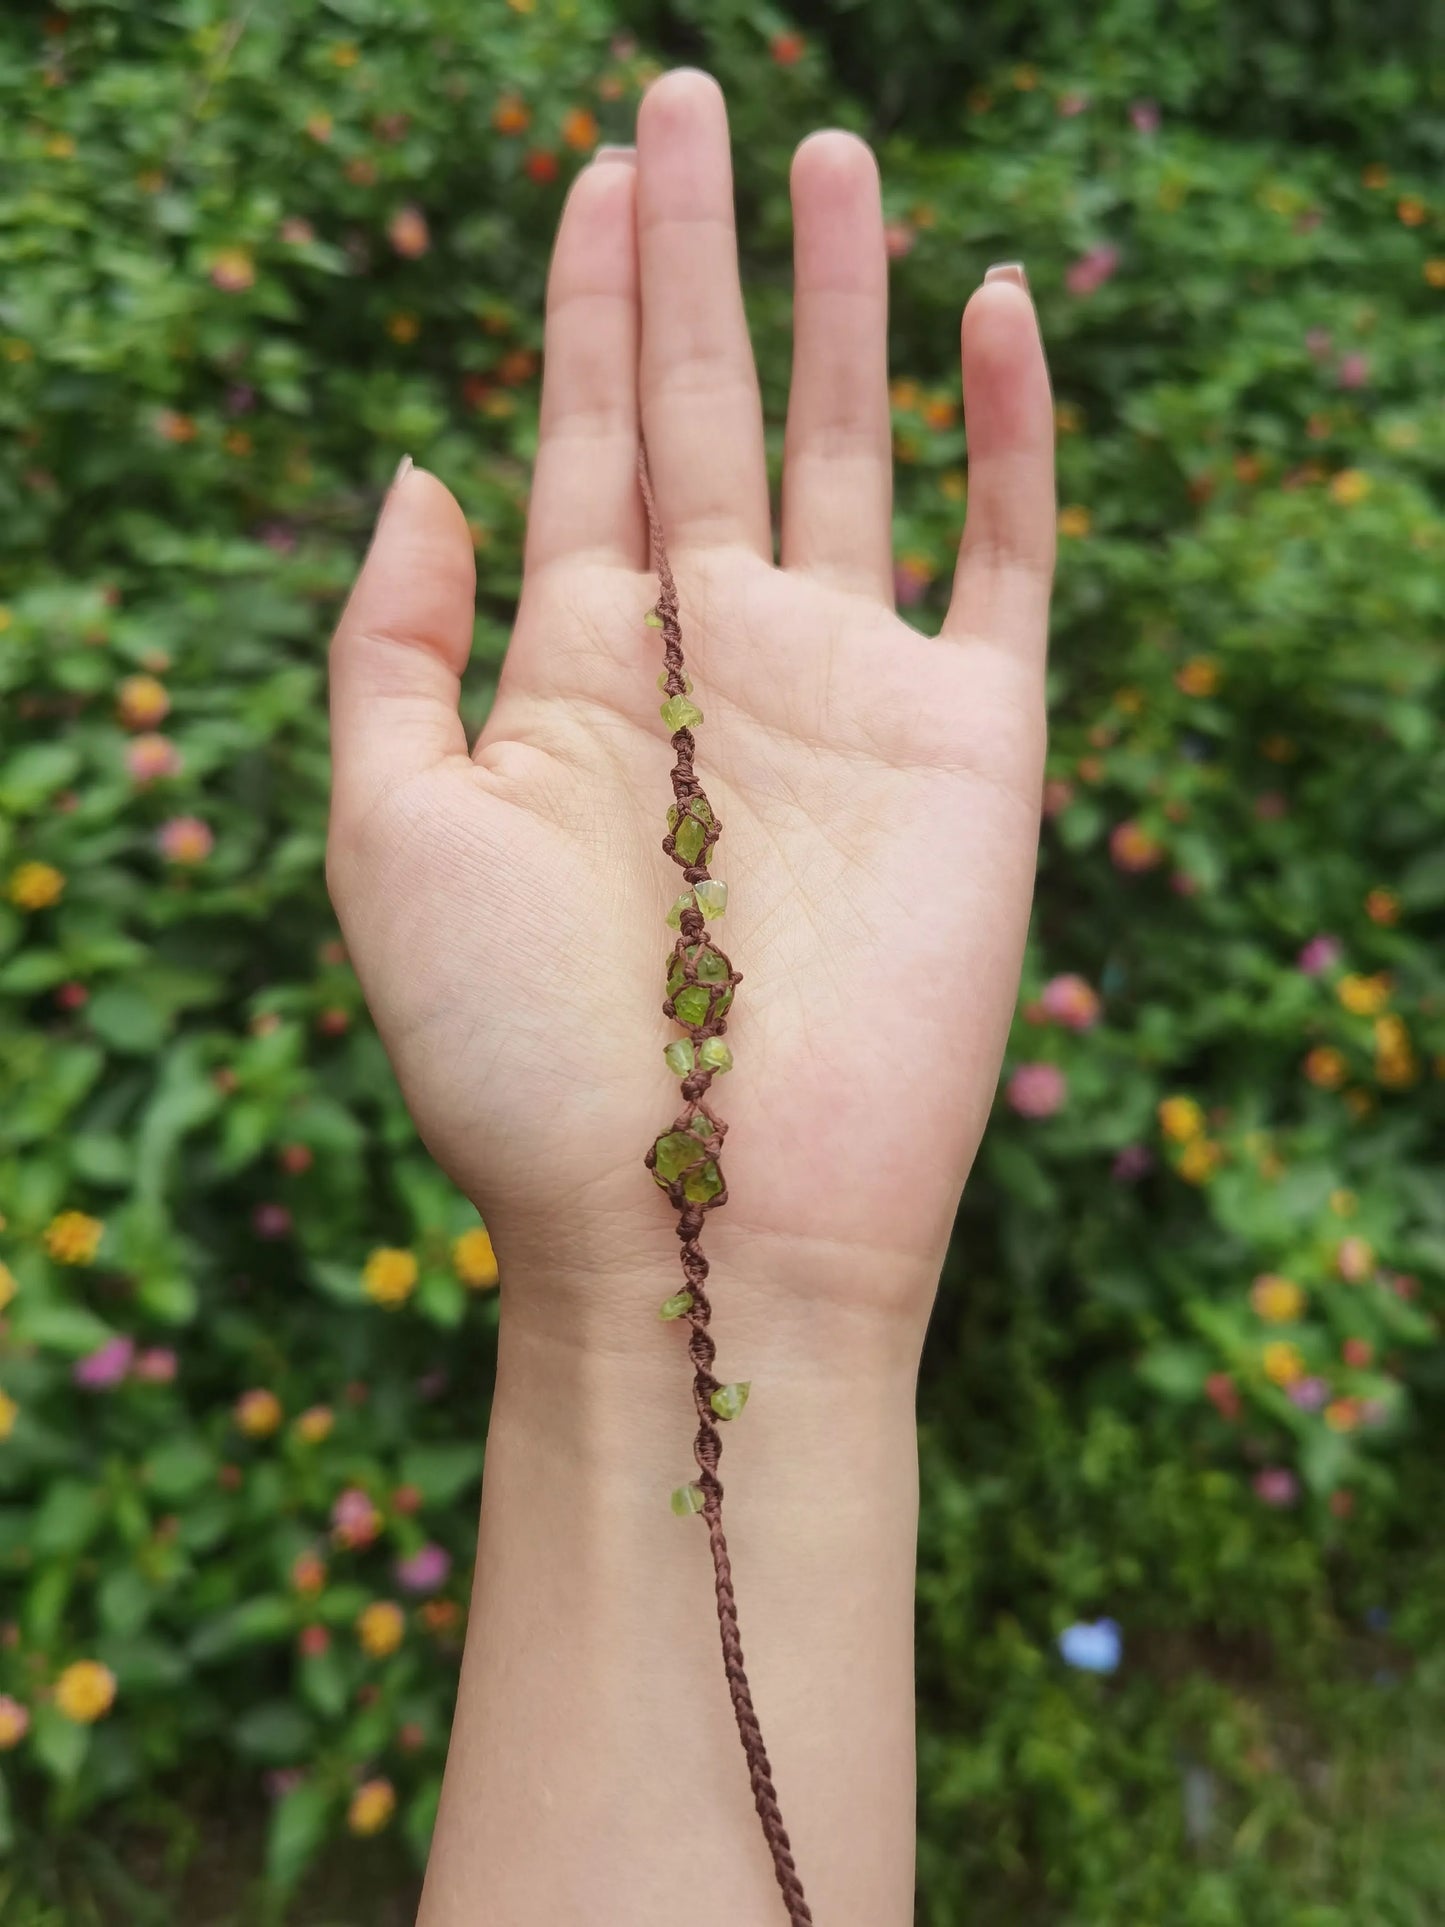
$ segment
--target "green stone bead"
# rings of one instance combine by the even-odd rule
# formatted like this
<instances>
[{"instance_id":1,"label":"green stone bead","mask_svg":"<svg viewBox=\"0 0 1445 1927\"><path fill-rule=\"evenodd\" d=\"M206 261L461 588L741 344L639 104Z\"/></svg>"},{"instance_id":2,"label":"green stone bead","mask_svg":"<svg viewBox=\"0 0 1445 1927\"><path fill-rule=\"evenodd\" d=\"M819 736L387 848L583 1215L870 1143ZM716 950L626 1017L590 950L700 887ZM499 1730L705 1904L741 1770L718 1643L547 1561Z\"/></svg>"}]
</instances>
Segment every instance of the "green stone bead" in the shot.
<instances>
[{"instance_id":1,"label":"green stone bead","mask_svg":"<svg viewBox=\"0 0 1445 1927\"><path fill-rule=\"evenodd\" d=\"M732 1420L739 1416L747 1403L750 1391L750 1382L737 1382L721 1386L711 1394L709 1402L713 1411L721 1420Z\"/></svg>"},{"instance_id":2,"label":"green stone bead","mask_svg":"<svg viewBox=\"0 0 1445 1927\"><path fill-rule=\"evenodd\" d=\"M691 1202L705 1203L718 1195L724 1187L717 1163L710 1161L700 1167L689 1171L684 1179L683 1187L684 1195Z\"/></svg>"},{"instance_id":3,"label":"green stone bead","mask_svg":"<svg viewBox=\"0 0 1445 1927\"><path fill-rule=\"evenodd\" d=\"M698 1062L703 1067L720 1075L733 1069L734 1060L730 1048L722 1038L712 1037L703 1040L697 1051Z\"/></svg>"},{"instance_id":4,"label":"green stone bead","mask_svg":"<svg viewBox=\"0 0 1445 1927\"><path fill-rule=\"evenodd\" d=\"M646 626L656 629L664 628L664 621L657 608L653 607L646 612L643 619Z\"/></svg>"},{"instance_id":5,"label":"green stone bead","mask_svg":"<svg viewBox=\"0 0 1445 1927\"><path fill-rule=\"evenodd\" d=\"M672 1001L678 1020L689 1027L699 1027L708 1022L711 1005L711 992L703 985L689 985L672 994Z\"/></svg>"},{"instance_id":6,"label":"green stone bead","mask_svg":"<svg viewBox=\"0 0 1445 1927\"><path fill-rule=\"evenodd\" d=\"M697 978L699 982L711 984L726 983L729 975L729 969L725 958L717 951L705 945L700 947L700 953L697 958Z\"/></svg>"},{"instance_id":7,"label":"green stone bead","mask_svg":"<svg viewBox=\"0 0 1445 1927\"><path fill-rule=\"evenodd\" d=\"M705 879L694 886L694 894L699 908L708 920L719 920L726 912L728 889L726 883L715 879Z\"/></svg>"},{"instance_id":8,"label":"green stone bead","mask_svg":"<svg viewBox=\"0 0 1445 1927\"><path fill-rule=\"evenodd\" d=\"M690 1039L676 1039L666 1046L664 1052L665 1060L669 1068L680 1078L685 1077L692 1073L696 1066L694 1045Z\"/></svg>"},{"instance_id":9,"label":"green stone bead","mask_svg":"<svg viewBox=\"0 0 1445 1927\"><path fill-rule=\"evenodd\" d=\"M662 692L667 693L669 676L669 672L664 669L657 678L657 686ZM691 694L693 690L693 684L690 676L683 675L684 693Z\"/></svg>"},{"instance_id":10,"label":"green stone bead","mask_svg":"<svg viewBox=\"0 0 1445 1927\"><path fill-rule=\"evenodd\" d=\"M665 1300L658 1311L659 1320L670 1321L679 1318L692 1308L694 1301L693 1294L688 1290L682 1290Z\"/></svg>"},{"instance_id":11,"label":"green stone bead","mask_svg":"<svg viewBox=\"0 0 1445 1927\"><path fill-rule=\"evenodd\" d=\"M671 1510L676 1516L687 1517L702 1513L705 1501L701 1487L696 1482L676 1487L671 1494L670 1501Z\"/></svg>"},{"instance_id":12,"label":"green stone bead","mask_svg":"<svg viewBox=\"0 0 1445 1927\"><path fill-rule=\"evenodd\" d=\"M654 1145L654 1170L658 1183L670 1184L701 1159L702 1153L695 1137L689 1132L671 1132L660 1137Z\"/></svg>"},{"instance_id":13,"label":"green stone bead","mask_svg":"<svg viewBox=\"0 0 1445 1927\"><path fill-rule=\"evenodd\" d=\"M714 1128L711 1121L703 1111L699 1110L694 1117L688 1128L691 1134L704 1142L712 1136Z\"/></svg>"},{"instance_id":14,"label":"green stone bead","mask_svg":"<svg viewBox=\"0 0 1445 1927\"><path fill-rule=\"evenodd\" d=\"M667 913L665 921L668 926L675 929L680 928L682 915L687 910L696 906L695 893L690 890L681 894L675 901Z\"/></svg>"},{"instance_id":15,"label":"green stone bead","mask_svg":"<svg viewBox=\"0 0 1445 1927\"><path fill-rule=\"evenodd\" d=\"M685 695L673 695L659 707L661 716L670 733L693 729L704 720L702 711Z\"/></svg>"},{"instance_id":16,"label":"green stone bead","mask_svg":"<svg viewBox=\"0 0 1445 1927\"><path fill-rule=\"evenodd\" d=\"M675 852L687 864L694 864L700 855L714 822L713 814L705 796L700 793L691 799L683 811L675 804L669 806L667 817L668 829L673 832Z\"/></svg>"}]
</instances>

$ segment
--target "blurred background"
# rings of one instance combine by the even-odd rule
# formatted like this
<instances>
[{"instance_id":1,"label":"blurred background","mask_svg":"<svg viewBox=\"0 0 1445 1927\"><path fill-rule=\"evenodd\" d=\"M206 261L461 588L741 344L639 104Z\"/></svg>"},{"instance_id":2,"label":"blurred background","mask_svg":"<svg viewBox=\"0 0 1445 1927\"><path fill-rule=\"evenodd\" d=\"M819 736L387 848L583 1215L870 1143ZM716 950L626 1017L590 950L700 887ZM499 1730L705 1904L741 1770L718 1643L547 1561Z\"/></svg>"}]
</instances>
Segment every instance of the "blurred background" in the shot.
<instances>
[{"instance_id":1,"label":"blurred background","mask_svg":"<svg viewBox=\"0 0 1445 1927\"><path fill-rule=\"evenodd\" d=\"M924 627L938 620L967 491L955 356L959 307L990 261L1025 259L1051 348L1060 441L1060 567L1039 900L1016 1033L929 1343L922 1384L920 1921L931 1927L1412 1927L1445 1919L1445 1343L1445 751L1441 751L1445 69L1421 8L1107 0L1084 12L1043 0L959 9L952 1L528 0L85 0L5 9L0 36L0 1917L10 1927L409 1922L437 1796L464 1613L498 1299L488 1236L419 1150L348 967L324 893L324 641L400 453L440 471L470 514L481 580L468 722L484 716L518 587L549 242L566 183L600 140L628 141L638 93L663 61L704 63L729 88L751 312L776 455L788 372L790 149L819 122L862 130L883 158L892 273L899 600Z\"/></svg>"}]
</instances>

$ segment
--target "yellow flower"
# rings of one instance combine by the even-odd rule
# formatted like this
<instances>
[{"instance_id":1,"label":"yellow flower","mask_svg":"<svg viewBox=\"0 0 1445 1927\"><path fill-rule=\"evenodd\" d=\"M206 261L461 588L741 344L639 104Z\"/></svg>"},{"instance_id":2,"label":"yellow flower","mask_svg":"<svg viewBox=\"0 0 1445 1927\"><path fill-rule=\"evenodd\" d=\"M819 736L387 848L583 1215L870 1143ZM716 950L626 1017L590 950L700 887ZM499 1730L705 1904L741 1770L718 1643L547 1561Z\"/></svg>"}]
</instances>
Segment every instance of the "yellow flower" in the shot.
<instances>
[{"instance_id":1,"label":"yellow flower","mask_svg":"<svg viewBox=\"0 0 1445 1927\"><path fill-rule=\"evenodd\" d=\"M1322 1089L1335 1090L1343 1084L1348 1074L1348 1064L1342 1052L1331 1046L1317 1046L1309 1052L1304 1062L1304 1073L1309 1082Z\"/></svg>"},{"instance_id":2,"label":"yellow flower","mask_svg":"<svg viewBox=\"0 0 1445 1927\"><path fill-rule=\"evenodd\" d=\"M0 1260L0 1312L4 1311L13 1300L18 1289L13 1273L4 1262Z\"/></svg>"},{"instance_id":3,"label":"yellow flower","mask_svg":"<svg viewBox=\"0 0 1445 1927\"><path fill-rule=\"evenodd\" d=\"M408 344L415 340L420 332L420 321L414 313L400 312L389 317L386 324L387 331L393 340L401 344Z\"/></svg>"},{"instance_id":4,"label":"yellow flower","mask_svg":"<svg viewBox=\"0 0 1445 1927\"><path fill-rule=\"evenodd\" d=\"M323 1442L330 1434L334 1426L334 1414L329 1407L323 1405L310 1408L299 1416L295 1423L295 1430L302 1441L311 1444Z\"/></svg>"},{"instance_id":5,"label":"yellow flower","mask_svg":"<svg viewBox=\"0 0 1445 1927\"><path fill-rule=\"evenodd\" d=\"M452 1258L457 1274L461 1280L474 1289L484 1289L497 1285L499 1273L490 1235L484 1227L477 1226L456 1239L452 1247Z\"/></svg>"},{"instance_id":6,"label":"yellow flower","mask_svg":"<svg viewBox=\"0 0 1445 1927\"><path fill-rule=\"evenodd\" d=\"M116 1680L109 1668L94 1660L81 1660L66 1667L57 1680L54 1692L55 1706L66 1719L79 1724L92 1724L108 1713L116 1698Z\"/></svg>"},{"instance_id":7,"label":"yellow flower","mask_svg":"<svg viewBox=\"0 0 1445 1927\"><path fill-rule=\"evenodd\" d=\"M1215 1174L1223 1158L1222 1148L1216 1143L1200 1138L1192 1141L1185 1146L1181 1154L1178 1165L1179 1175L1187 1182L1198 1185L1206 1184Z\"/></svg>"},{"instance_id":8,"label":"yellow flower","mask_svg":"<svg viewBox=\"0 0 1445 1927\"><path fill-rule=\"evenodd\" d=\"M1129 716L1136 716L1143 712L1145 701L1143 692L1133 687L1124 687L1116 692L1113 699L1115 707L1123 714Z\"/></svg>"},{"instance_id":9,"label":"yellow flower","mask_svg":"<svg viewBox=\"0 0 1445 1927\"><path fill-rule=\"evenodd\" d=\"M1431 258L1424 263L1423 274L1428 285L1435 288L1445 288L1445 258Z\"/></svg>"},{"instance_id":10,"label":"yellow flower","mask_svg":"<svg viewBox=\"0 0 1445 1927\"><path fill-rule=\"evenodd\" d=\"M44 145L44 150L47 156L53 158L69 158L75 154L75 141L68 133L54 133L47 138Z\"/></svg>"},{"instance_id":11,"label":"yellow flower","mask_svg":"<svg viewBox=\"0 0 1445 1927\"><path fill-rule=\"evenodd\" d=\"M247 1391L235 1402L234 1415L237 1426L246 1435L253 1438L263 1438L274 1434L282 1423L283 1411L280 1401L271 1390L257 1388Z\"/></svg>"},{"instance_id":12,"label":"yellow flower","mask_svg":"<svg viewBox=\"0 0 1445 1927\"><path fill-rule=\"evenodd\" d=\"M1185 1096L1171 1096L1158 1105L1158 1121L1163 1134L1173 1142L1184 1144L1202 1136L1205 1128L1204 1114L1199 1104L1192 1098Z\"/></svg>"},{"instance_id":13,"label":"yellow flower","mask_svg":"<svg viewBox=\"0 0 1445 1927\"><path fill-rule=\"evenodd\" d=\"M333 65L341 69L348 69L356 65L360 57L359 50L355 44L350 42L340 42L332 47L330 57Z\"/></svg>"},{"instance_id":14,"label":"yellow flower","mask_svg":"<svg viewBox=\"0 0 1445 1927\"><path fill-rule=\"evenodd\" d=\"M77 1266L87 1266L94 1262L104 1231L103 1222L79 1211L69 1210L57 1215L45 1229L44 1242L49 1255L58 1263Z\"/></svg>"},{"instance_id":15,"label":"yellow flower","mask_svg":"<svg viewBox=\"0 0 1445 1927\"><path fill-rule=\"evenodd\" d=\"M403 1304L415 1288L418 1278L418 1262L409 1250L394 1248L378 1248L369 1255L363 1270L363 1284L366 1295L375 1302L388 1308L395 1308Z\"/></svg>"},{"instance_id":16,"label":"yellow flower","mask_svg":"<svg viewBox=\"0 0 1445 1927\"><path fill-rule=\"evenodd\" d=\"M1183 693L1192 696L1209 696L1215 693L1219 687L1220 675L1217 665L1208 657L1196 657L1182 664L1175 677L1176 684Z\"/></svg>"},{"instance_id":17,"label":"yellow flower","mask_svg":"<svg viewBox=\"0 0 1445 1927\"><path fill-rule=\"evenodd\" d=\"M1266 1322L1280 1324L1297 1322L1303 1310L1305 1301L1302 1289L1292 1280L1273 1274L1262 1274L1254 1281L1250 1295L1253 1307L1258 1316Z\"/></svg>"},{"instance_id":18,"label":"yellow flower","mask_svg":"<svg viewBox=\"0 0 1445 1927\"><path fill-rule=\"evenodd\" d=\"M1347 469L1341 471L1332 478L1329 491L1332 500L1338 504L1346 506L1354 505L1366 498L1372 486L1369 476L1357 469Z\"/></svg>"},{"instance_id":19,"label":"yellow flower","mask_svg":"<svg viewBox=\"0 0 1445 1927\"><path fill-rule=\"evenodd\" d=\"M19 1413L19 1407L16 1401L4 1392L0 1390L0 1442L7 1440L13 1432Z\"/></svg>"},{"instance_id":20,"label":"yellow flower","mask_svg":"<svg viewBox=\"0 0 1445 1927\"><path fill-rule=\"evenodd\" d=\"M1067 402L1060 402L1055 405L1054 414L1056 430L1061 435L1076 433L1082 429L1083 423L1082 411L1074 404Z\"/></svg>"},{"instance_id":21,"label":"yellow flower","mask_svg":"<svg viewBox=\"0 0 1445 1927\"><path fill-rule=\"evenodd\" d=\"M64 890L66 879L60 870L49 864L36 861L28 861L18 866L11 874L8 885L8 894L12 903L24 911L36 911L50 907L58 901Z\"/></svg>"},{"instance_id":22,"label":"yellow flower","mask_svg":"<svg viewBox=\"0 0 1445 1927\"><path fill-rule=\"evenodd\" d=\"M373 1657L385 1657L395 1652L402 1642L405 1629L405 1619L401 1606L389 1601L377 1601L365 1608L357 1620L356 1628L359 1640L365 1652Z\"/></svg>"},{"instance_id":23,"label":"yellow flower","mask_svg":"<svg viewBox=\"0 0 1445 1927\"><path fill-rule=\"evenodd\" d=\"M166 718L170 708L170 698L165 686L151 675L134 675L123 680L118 690L118 711L121 722L130 728L152 730Z\"/></svg>"},{"instance_id":24,"label":"yellow flower","mask_svg":"<svg viewBox=\"0 0 1445 1927\"><path fill-rule=\"evenodd\" d=\"M1385 1008L1390 996L1390 979L1385 973L1379 973L1368 977L1357 974L1346 975L1337 986L1338 1000L1347 1011L1359 1016L1375 1016Z\"/></svg>"},{"instance_id":25,"label":"yellow flower","mask_svg":"<svg viewBox=\"0 0 1445 1927\"><path fill-rule=\"evenodd\" d=\"M1274 1341L1264 1347L1262 1354L1262 1363L1266 1375L1276 1386L1285 1387L1296 1382L1305 1375L1305 1365L1301 1354L1294 1344L1283 1341Z\"/></svg>"},{"instance_id":26,"label":"yellow flower","mask_svg":"<svg viewBox=\"0 0 1445 1927\"><path fill-rule=\"evenodd\" d=\"M1092 525L1092 518L1089 509L1081 505L1068 505L1061 509L1058 516L1058 531L1061 536L1072 538L1083 538L1089 535Z\"/></svg>"},{"instance_id":27,"label":"yellow flower","mask_svg":"<svg viewBox=\"0 0 1445 1927\"><path fill-rule=\"evenodd\" d=\"M347 1825L352 1834L364 1836L375 1834L383 1829L391 1819L396 1807L396 1797L390 1782L379 1778L363 1783L353 1796L348 1810ZM525 8L516 8L514 0L514 10L525 11Z\"/></svg>"}]
</instances>

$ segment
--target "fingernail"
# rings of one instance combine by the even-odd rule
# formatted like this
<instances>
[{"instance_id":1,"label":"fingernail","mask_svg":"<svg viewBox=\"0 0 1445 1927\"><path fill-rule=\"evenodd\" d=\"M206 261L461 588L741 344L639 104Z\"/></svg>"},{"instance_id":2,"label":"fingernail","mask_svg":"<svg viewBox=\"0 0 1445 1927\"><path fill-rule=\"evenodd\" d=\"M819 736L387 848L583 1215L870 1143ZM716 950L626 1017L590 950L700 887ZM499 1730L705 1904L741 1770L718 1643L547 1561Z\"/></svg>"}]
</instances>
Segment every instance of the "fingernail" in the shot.
<instances>
[{"instance_id":1,"label":"fingernail","mask_svg":"<svg viewBox=\"0 0 1445 1927\"><path fill-rule=\"evenodd\" d=\"M634 145L601 145L593 153L593 164L604 162L618 162L626 164L635 164L637 157L637 151Z\"/></svg>"},{"instance_id":2,"label":"fingernail","mask_svg":"<svg viewBox=\"0 0 1445 1927\"><path fill-rule=\"evenodd\" d=\"M414 465L410 454L404 454L399 461L388 490L388 494L393 493L411 471Z\"/></svg>"},{"instance_id":3,"label":"fingernail","mask_svg":"<svg viewBox=\"0 0 1445 1927\"><path fill-rule=\"evenodd\" d=\"M995 282L1012 283L1028 293L1029 285L1024 265L1020 262L993 264L987 268L984 278L984 285Z\"/></svg>"}]
</instances>

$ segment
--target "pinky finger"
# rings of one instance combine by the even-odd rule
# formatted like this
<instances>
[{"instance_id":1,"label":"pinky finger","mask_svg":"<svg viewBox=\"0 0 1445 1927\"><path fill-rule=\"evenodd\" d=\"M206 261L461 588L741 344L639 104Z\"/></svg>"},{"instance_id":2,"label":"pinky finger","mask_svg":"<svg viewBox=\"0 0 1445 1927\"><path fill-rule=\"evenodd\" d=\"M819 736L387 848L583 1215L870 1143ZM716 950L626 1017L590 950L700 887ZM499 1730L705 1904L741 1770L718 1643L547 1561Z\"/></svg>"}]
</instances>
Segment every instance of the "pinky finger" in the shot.
<instances>
[{"instance_id":1,"label":"pinky finger","mask_svg":"<svg viewBox=\"0 0 1445 1927\"><path fill-rule=\"evenodd\" d=\"M1048 374L1036 314L1020 267L992 268L967 305L962 322L963 387L969 461L967 517L944 635L986 641L1043 666L1056 538L1053 408Z\"/></svg>"}]
</instances>

